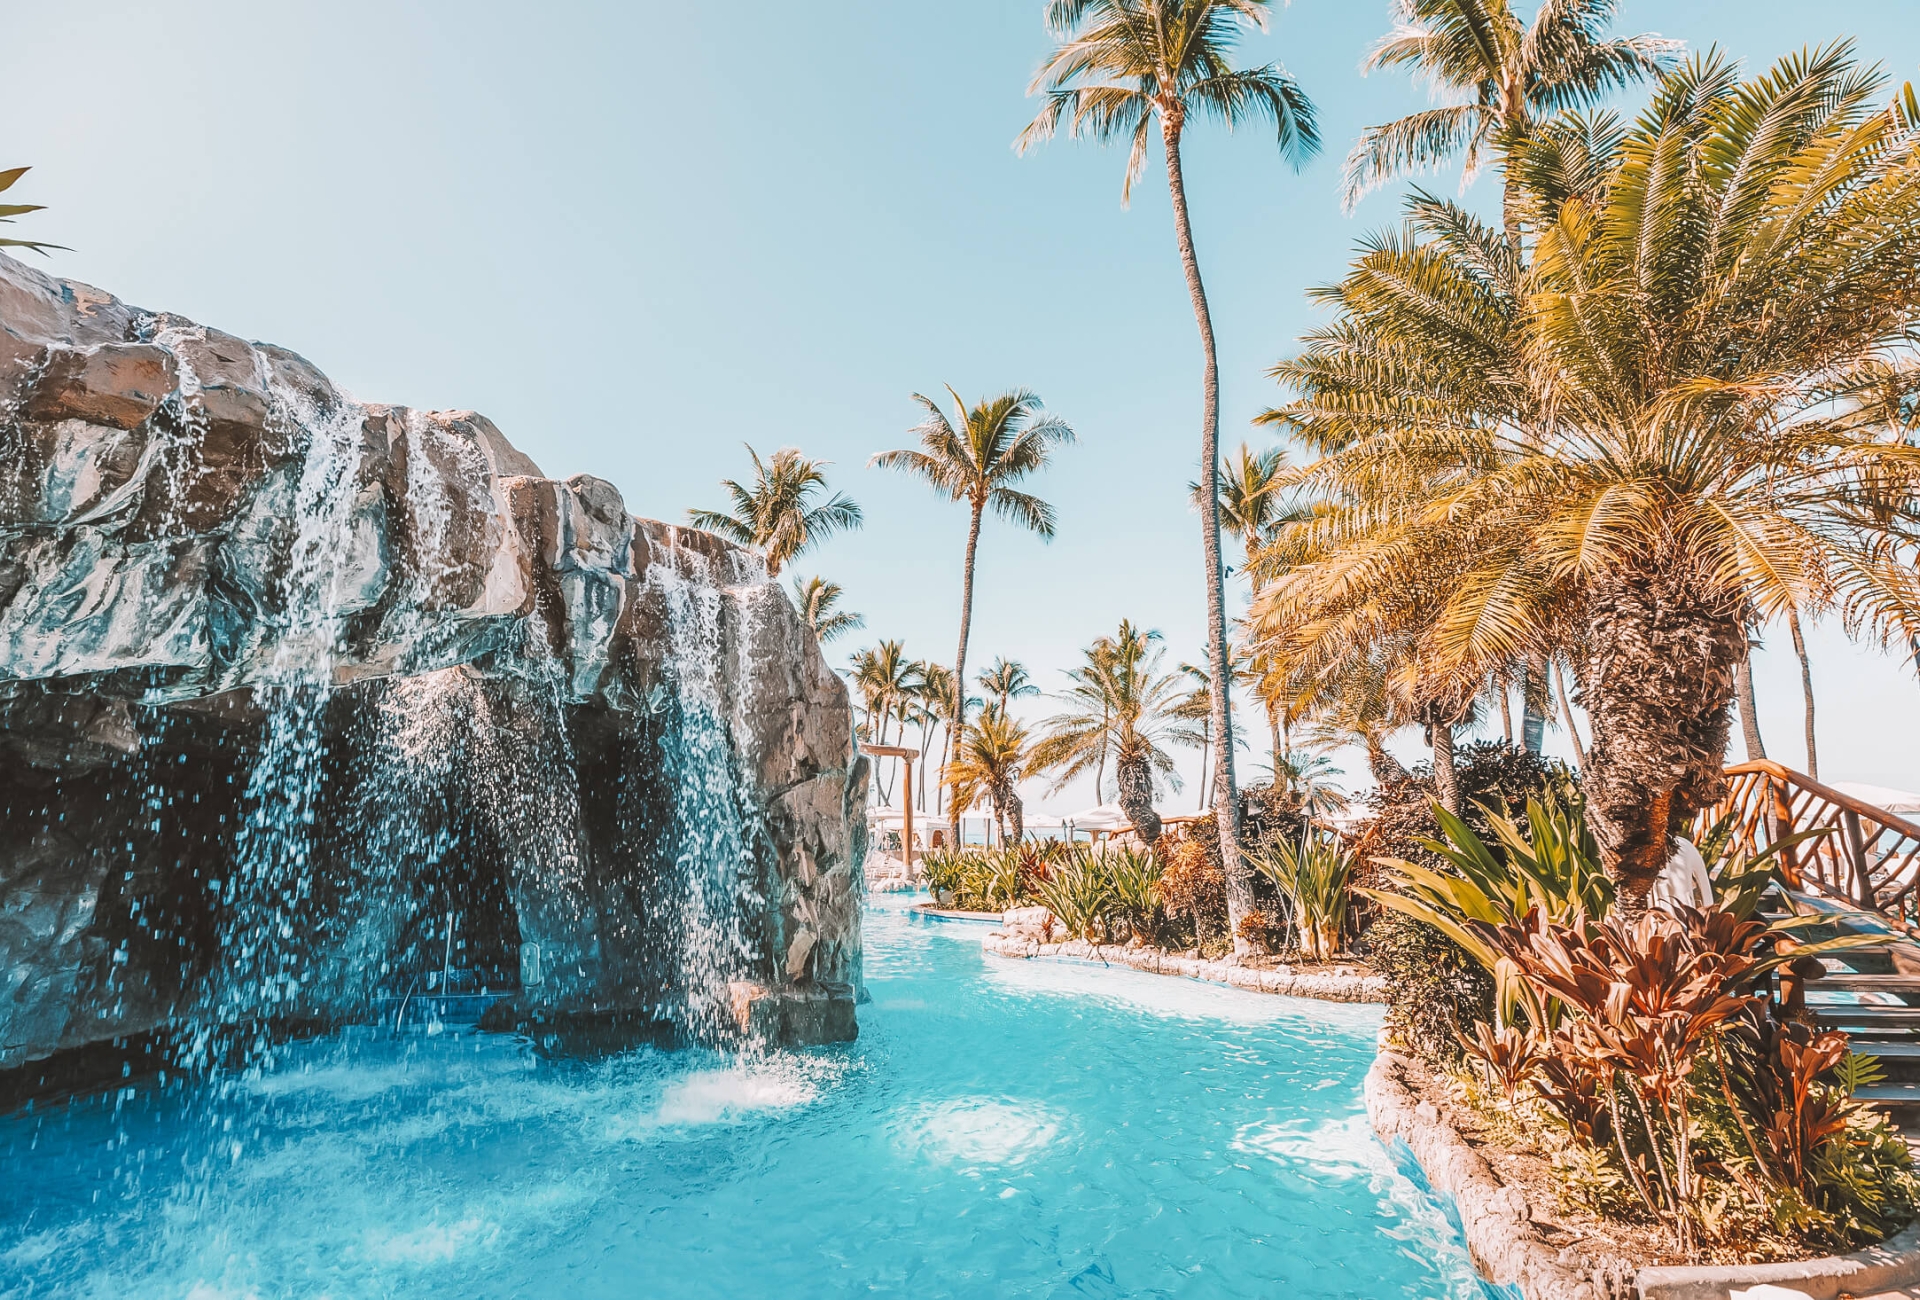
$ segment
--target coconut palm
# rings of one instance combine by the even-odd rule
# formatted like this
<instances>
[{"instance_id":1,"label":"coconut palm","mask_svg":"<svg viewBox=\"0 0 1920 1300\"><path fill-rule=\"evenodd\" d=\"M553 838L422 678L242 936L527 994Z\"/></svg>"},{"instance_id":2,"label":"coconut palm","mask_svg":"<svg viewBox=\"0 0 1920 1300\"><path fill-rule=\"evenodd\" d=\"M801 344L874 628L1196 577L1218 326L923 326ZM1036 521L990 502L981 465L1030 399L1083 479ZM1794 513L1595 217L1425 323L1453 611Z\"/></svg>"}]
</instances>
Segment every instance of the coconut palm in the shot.
<instances>
[{"instance_id":1,"label":"coconut palm","mask_svg":"<svg viewBox=\"0 0 1920 1300\"><path fill-rule=\"evenodd\" d=\"M864 625L864 617L857 613L840 611L836 608L844 594L841 586L817 576L802 580L796 575L792 586L795 604L804 620L822 645Z\"/></svg>"},{"instance_id":2,"label":"coconut palm","mask_svg":"<svg viewBox=\"0 0 1920 1300\"><path fill-rule=\"evenodd\" d=\"M1246 559L1241 571L1254 579L1254 562L1271 529L1284 520L1298 518L1298 512L1280 494L1280 476L1287 467L1286 449L1277 447L1256 453L1244 442L1217 474L1219 490L1218 511L1221 530L1241 544ZM1204 486L1189 482L1189 492L1196 509L1204 505Z\"/></svg>"},{"instance_id":3,"label":"coconut palm","mask_svg":"<svg viewBox=\"0 0 1920 1300\"><path fill-rule=\"evenodd\" d=\"M1023 805L1016 788L1029 760L1028 731L989 702L982 710L976 722L966 724L958 748L958 757L947 767L942 780L952 787L955 815L985 799L992 807L1002 843L1018 843L1024 836Z\"/></svg>"},{"instance_id":4,"label":"coconut palm","mask_svg":"<svg viewBox=\"0 0 1920 1300\"><path fill-rule=\"evenodd\" d=\"M1231 127L1263 120L1273 123L1282 155L1298 167L1319 150L1313 106L1298 84L1277 65L1235 70L1228 57L1246 26L1264 30L1268 0L1048 0L1046 25L1059 42L1029 88L1044 95L1045 104L1017 141L1022 151L1064 129L1103 142L1126 139L1131 145L1121 199L1126 202L1146 163L1152 127L1158 126L1167 174L1178 249L1204 353L1200 462L1203 476L1201 513L1208 607L1208 667L1213 685L1210 727L1221 750L1215 777L1216 813L1229 898L1230 930L1238 937L1242 918L1253 909L1251 873L1240 858L1233 771L1229 651L1218 503L1218 360L1210 311L1194 247L1182 166L1182 141L1190 118L1207 115Z\"/></svg>"},{"instance_id":5,"label":"coconut palm","mask_svg":"<svg viewBox=\"0 0 1920 1300\"><path fill-rule=\"evenodd\" d=\"M1046 721L1046 731L1032 753L1030 770L1054 774L1053 792L1092 769L1099 775L1109 751L1114 755L1118 801L1143 839L1152 844L1159 837L1159 819L1152 806L1155 782L1179 789L1175 763L1164 747L1166 743L1191 743L1190 734L1174 713L1180 683L1174 675L1159 672L1161 634L1122 622L1113 638L1100 638L1085 651L1085 664L1069 674L1071 685L1059 698L1066 707Z\"/></svg>"},{"instance_id":6,"label":"coconut palm","mask_svg":"<svg viewBox=\"0 0 1920 1300\"><path fill-rule=\"evenodd\" d=\"M833 533L858 528L864 519L858 504L838 493L819 501L828 490L823 468L830 462L809 460L792 448L779 449L765 462L750 444L746 448L754 466L750 486L728 479L721 482L733 501L731 512L697 509L688 511L690 524L759 551L765 557L769 576L777 576L786 563Z\"/></svg>"},{"instance_id":7,"label":"coconut palm","mask_svg":"<svg viewBox=\"0 0 1920 1300\"><path fill-rule=\"evenodd\" d=\"M851 658L851 678L854 688L861 696L866 717L862 733L872 744L886 745L898 743L889 729L903 730L907 722L906 709L915 677L915 664L905 653L903 645L899 640L883 640L877 646L856 652ZM883 786L880 791L883 804L891 804L891 786Z\"/></svg>"},{"instance_id":8,"label":"coconut palm","mask_svg":"<svg viewBox=\"0 0 1920 1300\"><path fill-rule=\"evenodd\" d=\"M1902 643L1920 628L1912 568L1920 475L1911 446L1859 418L1871 385L1920 329L1920 242L1900 234L1920 226L1920 132L1881 98L1885 84L1842 44L1789 57L1751 82L1717 54L1695 58L1666 76L1635 126L1617 131L1573 123L1589 155L1583 166L1523 169L1540 194L1535 265L1519 269L1505 236L1452 205L1416 196L1409 235L1376 240L1328 297L1338 316L1284 372L1300 393L1289 414L1326 454L1295 477L1323 508L1276 543L1287 570L1262 592L1255 624L1282 657L1336 660L1361 645L1404 645L1395 673L1447 705L1518 655L1569 655L1594 732L1582 778L1589 819L1625 908L1636 911L1670 855L1669 827L1719 798L1734 680L1752 622L1794 608L1838 604L1856 631Z\"/></svg>"},{"instance_id":9,"label":"coconut palm","mask_svg":"<svg viewBox=\"0 0 1920 1300\"><path fill-rule=\"evenodd\" d=\"M1463 153L1469 182L1491 154L1504 159L1531 140L1540 122L1563 110L1594 106L1611 92L1669 69L1682 45L1648 33L1614 40L1602 37L1619 0L1543 0L1530 23L1523 23L1508 0L1393 0L1394 29L1369 52L1362 70L1408 66L1428 81L1437 98L1457 100L1364 130L1344 164L1342 195L1349 212L1364 194L1395 177L1430 168ZM1519 242L1519 178L1507 167L1503 225L1511 242Z\"/></svg>"},{"instance_id":10,"label":"coconut palm","mask_svg":"<svg viewBox=\"0 0 1920 1300\"><path fill-rule=\"evenodd\" d=\"M0 238L0 247L23 248L44 254L50 250L71 251L62 246L37 241L12 238ZM30 204L0 204L0 223L10 224L19 216L35 211L44 210L44 205ZM0 193L10 189L31 168L26 165L0 171Z\"/></svg>"},{"instance_id":11,"label":"coconut palm","mask_svg":"<svg viewBox=\"0 0 1920 1300\"><path fill-rule=\"evenodd\" d=\"M869 464L908 472L970 509L969 528L964 557L959 642L952 674L954 762L958 762L966 722L965 665L972 610L976 555L983 518L989 508L1006 520L1050 540L1057 522L1051 505L1010 485L1045 468L1055 447L1074 442L1074 432L1064 421L1047 413L1037 395L1016 389L968 406L950 386L955 419L951 421L934 400L917 393L912 396L928 417L909 432L917 436L921 447L876 453Z\"/></svg>"},{"instance_id":12,"label":"coconut palm","mask_svg":"<svg viewBox=\"0 0 1920 1300\"><path fill-rule=\"evenodd\" d=\"M1287 790L1302 813L1311 818L1323 817L1345 810L1350 801L1343 791L1333 783L1333 778L1342 775L1342 770L1326 756L1306 749L1294 749L1277 753L1272 768L1274 782Z\"/></svg>"},{"instance_id":13,"label":"coconut palm","mask_svg":"<svg viewBox=\"0 0 1920 1300\"><path fill-rule=\"evenodd\" d=\"M1018 662L999 657L976 677L976 683L994 701L1002 712L1006 712L1012 700L1039 694L1039 687L1032 682L1024 666Z\"/></svg>"}]
</instances>

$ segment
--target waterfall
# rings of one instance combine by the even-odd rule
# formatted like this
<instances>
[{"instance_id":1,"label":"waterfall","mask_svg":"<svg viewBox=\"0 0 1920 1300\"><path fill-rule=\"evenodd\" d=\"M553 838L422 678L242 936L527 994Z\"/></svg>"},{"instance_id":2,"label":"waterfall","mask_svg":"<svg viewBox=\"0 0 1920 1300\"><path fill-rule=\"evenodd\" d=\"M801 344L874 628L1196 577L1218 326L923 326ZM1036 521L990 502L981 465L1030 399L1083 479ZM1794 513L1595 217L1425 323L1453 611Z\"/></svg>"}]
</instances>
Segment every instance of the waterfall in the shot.
<instances>
[{"instance_id":1,"label":"waterfall","mask_svg":"<svg viewBox=\"0 0 1920 1300\"><path fill-rule=\"evenodd\" d=\"M674 698L674 728L666 752L674 797L673 887L678 896L675 963L684 1029L694 1037L708 1041L726 1037L731 1024L729 985L754 974L755 947L744 918L763 909L763 888L754 869L756 847L747 840L740 774L735 771L727 725L732 708L719 689L726 595L711 579L713 564L697 551L675 547L672 558L691 572L657 564L648 573L665 599L670 650L665 667Z\"/></svg>"},{"instance_id":2,"label":"waterfall","mask_svg":"<svg viewBox=\"0 0 1920 1300\"><path fill-rule=\"evenodd\" d=\"M302 982L303 930L312 923L314 833L322 784L323 725L342 634L338 562L348 549L364 408L347 401L323 410L313 400L269 373L262 377L271 401L270 420L295 433L301 452L285 521L292 533L280 589L282 607L273 623L270 657L258 670L252 700L265 718L258 754L241 799L241 820L230 872L216 884L221 909L218 946L222 967L206 992L213 1004L200 1022L192 1054L203 1064L265 1045L268 1021L298 1011ZM190 412L197 408L197 386L183 360L181 391Z\"/></svg>"}]
</instances>

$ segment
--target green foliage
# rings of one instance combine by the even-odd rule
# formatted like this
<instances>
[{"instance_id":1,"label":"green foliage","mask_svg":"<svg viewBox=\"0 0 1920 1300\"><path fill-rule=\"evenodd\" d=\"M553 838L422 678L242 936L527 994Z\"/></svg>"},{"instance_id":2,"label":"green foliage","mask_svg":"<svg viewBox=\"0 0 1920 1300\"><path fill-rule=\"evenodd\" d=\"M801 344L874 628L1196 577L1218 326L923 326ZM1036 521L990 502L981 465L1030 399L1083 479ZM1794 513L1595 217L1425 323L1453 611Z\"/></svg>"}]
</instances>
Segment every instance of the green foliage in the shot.
<instances>
[{"instance_id":1,"label":"green foliage","mask_svg":"<svg viewBox=\"0 0 1920 1300\"><path fill-rule=\"evenodd\" d=\"M1159 891L1165 868L1156 854L1129 847L1108 852L1103 859L1111 889L1113 918L1122 922L1133 936L1151 942L1159 936L1164 924L1164 912Z\"/></svg>"},{"instance_id":2,"label":"green foliage","mask_svg":"<svg viewBox=\"0 0 1920 1300\"><path fill-rule=\"evenodd\" d=\"M1039 884L1037 892L1039 902L1046 906L1071 937L1097 941L1105 936L1107 923L1116 901L1113 881L1100 857L1093 850L1080 847L1064 862L1055 866L1048 879Z\"/></svg>"},{"instance_id":3,"label":"green foliage","mask_svg":"<svg viewBox=\"0 0 1920 1300\"><path fill-rule=\"evenodd\" d=\"M1492 1020L1494 987L1490 971L1436 929L1402 913L1388 911L1366 930L1365 939L1369 964L1386 980L1388 992L1388 1026L1393 1036L1427 1060L1447 1065L1461 1056L1460 1039L1472 1026Z\"/></svg>"},{"instance_id":4,"label":"green foliage","mask_svg":"<svg viewBox=\"0 0 1920 1300\"><path fill-rule=\"evenodd\" d=\"M1886 1072L1878 1057L1849 1051L1833 1071L1834 1084L1848 1097L1852 1097L1862 1088L1878 1085L1887 1079Z\"/></svg>"},{"instance_id":5,"label":"green foliage","mask_svg":"<svg viewBox=\"0 0 1920 1300\"><path fill-rule=\"evenodd\" d=\"M1299 949L1308 960L1330 961L1340 950L1350 905L1350 884L1356 865L1355 858L1338 835L1308 828L1294 841L1283 841L1267 850L1249 856L1251 864L1289 902Z\"/></svg>"}]
</instances>

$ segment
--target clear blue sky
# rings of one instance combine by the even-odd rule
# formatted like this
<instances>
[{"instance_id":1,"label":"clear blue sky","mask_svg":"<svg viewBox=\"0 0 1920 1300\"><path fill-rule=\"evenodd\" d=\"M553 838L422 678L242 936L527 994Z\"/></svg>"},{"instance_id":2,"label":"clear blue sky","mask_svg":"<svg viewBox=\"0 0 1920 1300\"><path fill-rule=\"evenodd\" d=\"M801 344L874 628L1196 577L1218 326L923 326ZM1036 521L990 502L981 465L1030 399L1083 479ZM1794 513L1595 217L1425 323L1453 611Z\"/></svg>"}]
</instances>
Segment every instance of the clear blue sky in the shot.
<instances>
[{"instance_id":1,"label":"clear blue sky","mask_svg":"<svg viewBox=\"0 0 1920 1300\"><path fill-rule=\"evenodd\" d=\"M1196 469L1200 358L1157 172L1122 211L1120 154L1064 141L1020 159L1009 144L1033 111L1025 86L1047 47L1037 0L837 0L824 4L196 2L19 5L0 55L11 110L5 159L36 167L16 193L49 206L31 232L74 247L46 266L134 301L297 349L363 399L483 410L552 475L591 472L618 483L635 513L677 521L689 506L721 504L717 479L743 471L742 440L832 459L836 483L867 508L867 528L799 562L844 583L871 636L901 636L913 654L952 661L963 519L915 484L863 467L917 420L910 391L1034 389L1082 435L1036 488L1060 506L1061 534L1050 546L993 526L984 538L971 662L1018 657L1051 689L1080 646L1124 616L1165 631L1171 660L1200 658L1199 533L1184 492ZM1346 218L1334 198L1338 162L1359 129L1427 102L1403 76L1359 76L1362 52L1387 26L1386 0L1298 0L1244 56L1285 62L1320 106L1327 155L1296 176L1262 135L1197 131L1187 171L1222 350L1225 442L1277 396L1263 372L1315 318L1302 290L1336 277L1353 242L1397 211L1384 192ZM1723 45L1756 69L1781 52L1847 35L1901 79L1920 69L1920 14L1908 0L1626 0L1618 28ZM1812 635L1825 776L1920 788L1920 688L1911 672L1823 627ZM1762 723L1774 755L1800 764L1798 669L1782 630L1759 660ZM1085 804L1081 789L1049 802L1058 810Z\"/></svg>"}]
</instances>

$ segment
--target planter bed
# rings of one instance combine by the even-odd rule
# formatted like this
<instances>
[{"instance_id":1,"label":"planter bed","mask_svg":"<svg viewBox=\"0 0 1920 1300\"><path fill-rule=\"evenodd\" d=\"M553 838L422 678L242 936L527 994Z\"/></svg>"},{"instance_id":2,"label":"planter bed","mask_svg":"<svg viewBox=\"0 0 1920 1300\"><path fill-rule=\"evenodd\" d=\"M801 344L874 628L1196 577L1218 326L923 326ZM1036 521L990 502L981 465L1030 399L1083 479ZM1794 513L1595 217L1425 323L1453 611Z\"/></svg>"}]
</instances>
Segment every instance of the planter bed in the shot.
<instances>
[{"instance_id":1,"label":"planter bed","mask_svg":"<svg viewBox=\"0 0 1920 1300\"><path fill-rule=\"evenodd\" d=\"M1351 966L1302 971L1281 963L1269 968L1170 953L1156 948L1114 944L1095 944L1079 940L1060 942L1045 941L1030 933L995 931L984 938L982 949L997 956L1016 959L1069 958L1124 966L1137 970L1206 981L1266 993L1352 1003L1385 1003L1386 982L1380 977Z\"/></svg>"},{"instance_id":2,"label":"planter bed","mask_svg":"<svg viewBox=\"0 0 1920 1300\"><path fill-rule=\"evenodd\" d=\"M1460 1132L1476 1128L1458 1104L1443 1094L1421 1063L1383 1048L1369 1073L1365 1084L1367 1111L1375 1132L1384 1142L1405 1144L1434 1191L1454 1199L1475 1265L1495 1284L1518 1287L1527 1300L1727 1300L1734 1291L1769 1284L1821 1300L1872 1296L1920 1282L1920 1223L1911 1224L1884 1242L1846 1255L1757 1264L1667 1265L1656 1262L1668 1253L1659 1230L1646 1225L1626 1225L1555 1213L1552 1188L1544 1180L1545 1159L1532 1153L1507 1151L1492 1143L1476 1145Z\"/></svg>"}]
</instances>

